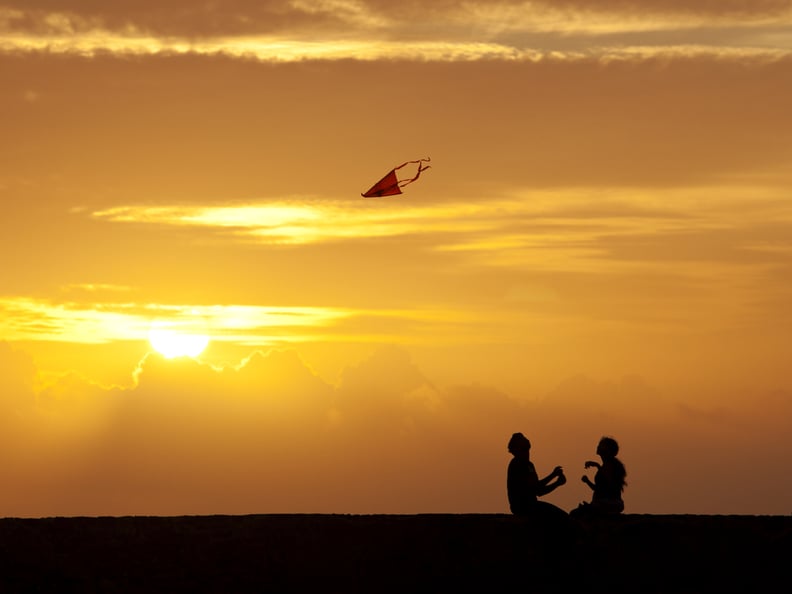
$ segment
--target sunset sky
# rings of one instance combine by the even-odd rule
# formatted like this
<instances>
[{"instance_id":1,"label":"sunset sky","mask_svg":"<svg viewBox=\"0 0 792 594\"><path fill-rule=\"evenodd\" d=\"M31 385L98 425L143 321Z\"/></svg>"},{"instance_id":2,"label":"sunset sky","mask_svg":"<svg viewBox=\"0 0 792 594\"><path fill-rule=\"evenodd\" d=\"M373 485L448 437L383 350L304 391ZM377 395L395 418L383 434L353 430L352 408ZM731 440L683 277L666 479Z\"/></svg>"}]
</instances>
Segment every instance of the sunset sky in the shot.
<instances>
[{"instance_id":1,"label":"sunset sky","mask_svg":"<svg viewBox=\"0 0 792 594\"><path fill-rule=\"evenodd\" d=\"M508 437L520 430L533 441L532 459L542 477L561 464L570 482L546 499L568 510L591 496L580 479L601 435L616 436L628 472L627 513L791 514L792 502L792 0L436 0L431 2L379 0L0 0L0 516L258 513L504 513ZM430 157L432 167L399 195L368 200L360 194L401 162Z\"/></svg>"}]
</instances>

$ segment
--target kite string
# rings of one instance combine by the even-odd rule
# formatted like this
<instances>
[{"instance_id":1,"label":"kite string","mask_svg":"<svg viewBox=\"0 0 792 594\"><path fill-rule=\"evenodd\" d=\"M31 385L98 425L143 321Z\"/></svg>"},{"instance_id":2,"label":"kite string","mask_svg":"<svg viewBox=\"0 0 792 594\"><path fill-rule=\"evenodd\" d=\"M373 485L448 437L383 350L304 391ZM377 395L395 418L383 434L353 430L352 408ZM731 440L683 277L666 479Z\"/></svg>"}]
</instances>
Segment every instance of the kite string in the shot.
<instances>
[{"instance_id":1,"label":"kite string","mask_svg":"<svg viewBox=\"0 0 792 594\"><path fill-rule=\"evenodd\" d=\"M420 170L422 166L420 164L425 161L430 163L431 159L432 158L426 157L428 158L424 158L416 160L407 161L396 167L392 170L394 171L398 170L409 164L419 163L419 168Z\"/></svg>"},{"instance_id":2,"label":"kite string","mask_svg":"<svg viewBox=\"0 0 792 594\"><path fill-rule=\"evenodd\" d=\"M427 158L410 161L406 162L393 169L394 171L399 169L409 164L419 163L417 174L413 178L397 181L399 189L417 180L420 176L423 171L432 167L428 165L424 166L422 162L430 162L431 160L428 156Z\"/></svg>"}]
</instances>

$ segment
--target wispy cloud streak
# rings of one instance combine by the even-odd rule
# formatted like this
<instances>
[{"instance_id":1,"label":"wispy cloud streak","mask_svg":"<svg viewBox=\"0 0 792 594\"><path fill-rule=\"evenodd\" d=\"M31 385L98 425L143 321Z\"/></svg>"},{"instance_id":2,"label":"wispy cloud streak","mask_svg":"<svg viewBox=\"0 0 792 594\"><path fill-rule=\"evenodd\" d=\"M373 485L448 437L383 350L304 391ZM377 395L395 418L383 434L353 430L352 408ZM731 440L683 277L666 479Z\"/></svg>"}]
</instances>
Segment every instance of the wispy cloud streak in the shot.
<instances>
[{"instance_id":1,"label":"wispy cloud streak","mask_svg":"<svg viewBox=\"0 0 792 594\"><path fill-rule=\"evenodd\" d=\"M416 324L434 324L447 325L470 320L466 313L427 308L405 309L361 309L326 307L265 306L234 304L178 304L57 301L27 297L0 297L0 331L7 341L49 341L88 344L102 344L117 341L148 341L152 329L165 329L177 333L205 335L216 341L255 346L298 343L310 340L336 341L357 340L385 341L399 339L411 343L407 329ZM372 330L372 325L386 328L382 331Z\"/></svg>"},{"instance_id":2,"label":"wispy cloud streak","mask_svg":"<svg viewBox=\"0 0 792 594\"><path fill-rule=\"evenodd\" d=\"M527 39L512 43L489 41L409 41L330 39L323 41L268 37L255 37L196 41L139 36L127 36L104 32L73 36L54 36L4 35L0 42L0 53L26 53L41 52L89 57L108 54L123 56L165 56L184 55L217 56L281 63L309 60L354 60L363 61L396 60L449 62L469 62L483 60L496 60L537 62L543 60L622 59L661 56L719 56L727 58L754 58L779 59L792 54L792 38L775 32L758 32L754 44L742 45L687 43L660 44L655 38L651 45L637 45L632 38L630 44L614 45L612 39L586 44L579 41L572 43L568 39L557 47L543 47Z\"/></svg>"},{"instance_id":3,"label":"wispy cloud streak","mask_svg":"<svg viewBox=\"0 0 792 594\"><path fill-rule=\"evenodd\" d=\"M772 189L753 189L751 197L744 196L740 188L683 188L656 192L634 188L612 190L606 193L576 189L550 191L521 191L510 197L476 202L415 204L395 201L365 200L356 203L297 199L278 202L207 206L155 206L129 205L94 211L91 217L113 223L166 225L205 228L248 242L300 245L336 241L418 235L432 238L434 246L444 250L495 251L506 248L566 244L579 246L598 238L634 234L638 228L643 236L696 229L701 231L750 226L772 215L777 222L789 220L790 215L782 196ZM691 198L700 204L694 213L681 207ZM743 213L739 224L732 219L735 210Z\"/></svg>"},{"instance_id":4,"label":"wispy cloud streak","mask_svg":"<svg viewBox=\"0 0 792 594\"><path fill-rule=\"evenodd\" d=\"M187 54L227 56L277 62L344 59L371 60L395 59L439 61L571 59L584 55L610 55L632 46L645 47L644 52L658 53L670 48L725 53L790 52L792 45L788 30L792 24L792 6L784 2L771 2L760 5L703 3L662 2L634 4L622 2L589 3L567 2L442 2L431 7L410 3L394 5L351 0L327 0L320 2L293 0L289 2L237 2L232 5L176 5L127 8L98 7L78 4L58 10L32 3L11 3L0 10L0 52L45 52L91 56L102 53L129 55ZM635 36L650 35L645 43Z\"/></svg>"},{"instance_id":5,"label":"wispy cloud streak","mask_svg":"<svg viewBox=\"0 0 792 594\"><path fill-rule=\"evenodd\" d=\"M319 329L352 314L348 311L317 307L275 307L240 305L182 305L139 303L98 303L62 302L22 297L0 298L0 327L8 340L46 340L96 344L119 340L147 340L152 326L165 326L176 331L209 333L215 340L261 343L281 334L279 341L299 341L297 329ZM285 328L295 333L290 336L283 332Z\"/></svg>"},{"instance_id":6,"label":"wispy cloud streak","mask_svg":"<svg viewBox=\"0 0 792 594\"><path fill-rule=\"evenodd\" d=\"M398 236L419 232L458 232L486 230L493 224L481 215L492 206L471 204L392 208L385 207L381 202L367 201L356 207L338 203L286 201L259 205L251 204L231 206L171 206L159 207L137 206L121 206L94 212L93 217L113 222L147 224L158 224L214 228L245 239L265 243L288 244L304 244L353 238Z\"/></svg>"}]
</instances>

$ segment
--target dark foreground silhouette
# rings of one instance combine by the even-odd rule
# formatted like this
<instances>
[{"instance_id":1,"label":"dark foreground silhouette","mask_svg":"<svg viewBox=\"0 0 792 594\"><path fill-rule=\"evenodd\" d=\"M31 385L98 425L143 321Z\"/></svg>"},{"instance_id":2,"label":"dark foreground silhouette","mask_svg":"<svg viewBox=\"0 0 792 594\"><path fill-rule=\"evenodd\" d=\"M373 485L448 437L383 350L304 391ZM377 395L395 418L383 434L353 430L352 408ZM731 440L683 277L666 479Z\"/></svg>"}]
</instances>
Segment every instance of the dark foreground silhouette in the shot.
<instances>
[{"instance_id":1,"label":"dark foreground silhouette","mask_svg":"<svg viewBox=\"0 0 792 594\"><path fill-rule=\"evenodd\" d=\"M792 516L659 516L623 514L613 518L588 518L573 522L574 534L564 546L547 548L531 519L498 513L493 515L286 515L0 519L0 592L158 593L337 592L571 592L635 593L748 592L785 591L789 584L788 567L792 552Z\"/></svg>"}]
</instances>

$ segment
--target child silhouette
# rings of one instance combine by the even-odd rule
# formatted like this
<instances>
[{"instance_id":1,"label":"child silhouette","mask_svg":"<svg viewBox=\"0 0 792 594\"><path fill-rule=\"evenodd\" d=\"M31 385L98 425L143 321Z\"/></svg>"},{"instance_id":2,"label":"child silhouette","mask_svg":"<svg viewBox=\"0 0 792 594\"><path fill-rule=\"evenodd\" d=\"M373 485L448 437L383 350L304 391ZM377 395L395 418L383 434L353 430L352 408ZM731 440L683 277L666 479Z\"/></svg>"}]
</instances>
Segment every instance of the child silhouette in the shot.
<instances>
[{"instance_id":1,"label":"child silhouette","mask_svg":"<svg viewBox=\"0 0 792 594\"><path fill-rule=\"evenodd\" d=\"M582 476L582 481L591 488L593 492L591 503L584 502L571 512L572 516L595 515L609 515L621 513L624 509L624 503L622 499L622 493L626 483L626 470L622 462L616 457L619 451L619 445L613 437L602 437L598 444L596 452L602 461L601 463L589 460L584 463L584 469L595 468L597 469L593 482L587 475Z\"/></svg>"}]
</instances>

